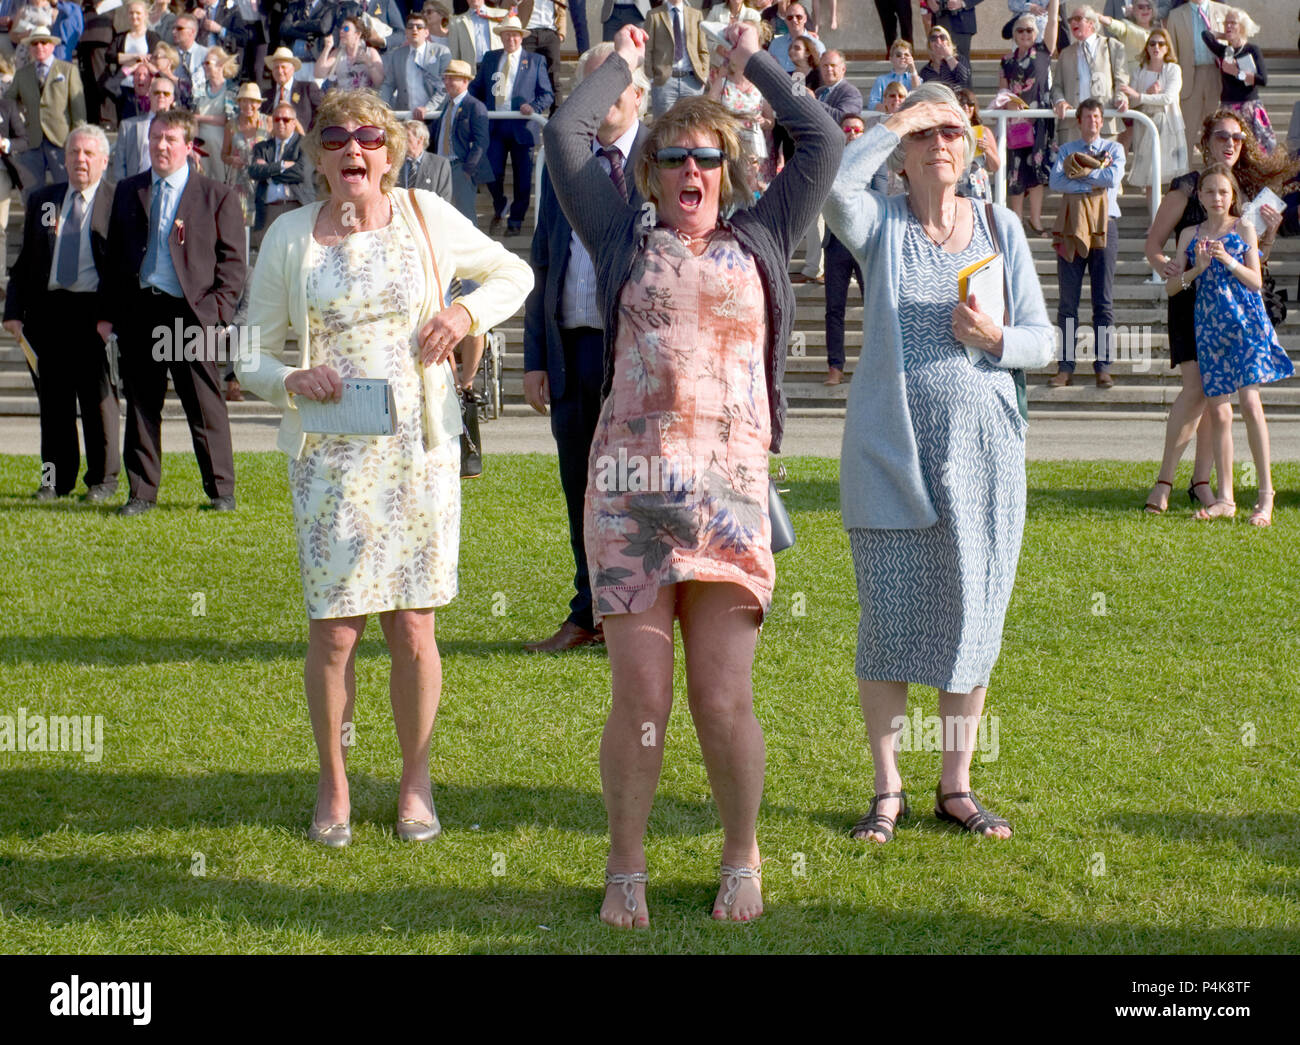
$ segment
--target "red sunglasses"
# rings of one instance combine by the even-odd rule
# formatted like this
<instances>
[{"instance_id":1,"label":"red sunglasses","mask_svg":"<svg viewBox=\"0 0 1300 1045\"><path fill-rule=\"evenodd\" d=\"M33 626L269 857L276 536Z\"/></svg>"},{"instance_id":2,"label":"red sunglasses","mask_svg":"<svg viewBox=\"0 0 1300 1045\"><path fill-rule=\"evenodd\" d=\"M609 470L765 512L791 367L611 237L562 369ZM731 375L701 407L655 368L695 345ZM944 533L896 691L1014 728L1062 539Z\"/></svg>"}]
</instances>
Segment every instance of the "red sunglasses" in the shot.
<instances>
[{"instance_id":1,"label":"red sunglasses","mask_svg":"<svg viewBox=\"0 0 1300 1045\"><path fill-rule=\"evenodd\" d=\"M355 140L362 149L374 151L385 146L386 138L384 129L376 126L364 125L351 132L340 126L331 126L322 129L320 136L321 145L324 150L335 151L344 148L350 140Z\"/></svg>"}]
</instances>

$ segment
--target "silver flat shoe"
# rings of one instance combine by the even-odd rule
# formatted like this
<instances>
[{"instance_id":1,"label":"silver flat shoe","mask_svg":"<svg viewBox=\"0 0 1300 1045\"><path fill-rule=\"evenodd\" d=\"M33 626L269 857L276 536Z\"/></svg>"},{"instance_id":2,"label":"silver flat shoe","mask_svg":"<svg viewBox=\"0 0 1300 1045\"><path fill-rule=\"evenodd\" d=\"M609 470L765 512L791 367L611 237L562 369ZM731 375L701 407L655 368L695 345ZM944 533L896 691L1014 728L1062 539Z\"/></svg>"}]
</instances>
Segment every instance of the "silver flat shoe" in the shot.
<instances>
[{"instance_id":1,"label":"silver flat shoe","mask_svg":"<svg viewBox=\"0 0 1300 1045\"><path fill-rule=\"evenodd\" d=\"M352 839L350 824L343 823L328 825L321 825L313 821L308 832L308 840L328 847L341 848L349 845Z\"/></svg>"},{"instance_id":2,"label":"silver flat shoe","mask_svg":"<svg viewBox=\"0 0 1300 1045\"><path fill-rule=\"evenodd\" d=\"M395 834L401 840L411 842L427 842L435 839L441 834L441 826L435 810L432 819L401 818L396 821L395 828Z\"/></svg>"}]
</instances>

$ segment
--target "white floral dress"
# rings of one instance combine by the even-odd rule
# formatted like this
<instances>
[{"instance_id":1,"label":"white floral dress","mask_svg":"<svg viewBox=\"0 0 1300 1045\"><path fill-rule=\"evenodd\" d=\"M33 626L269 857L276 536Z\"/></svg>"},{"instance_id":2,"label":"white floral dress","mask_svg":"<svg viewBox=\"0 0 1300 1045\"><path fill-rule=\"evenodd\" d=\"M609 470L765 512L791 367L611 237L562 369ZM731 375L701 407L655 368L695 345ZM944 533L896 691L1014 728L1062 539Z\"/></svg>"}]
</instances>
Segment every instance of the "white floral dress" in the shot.
<instances>
[{"instance_id":1,"label":"white floral dress","mask_svg":"<svg viewBox=\"0 0 1300 1045\"><path fill-rule=\"evenodd\" d=\"M380 230L352 233L340 244L328 247L311 240L307 297L313 365L330 365L344 378L387 378L393 389L397 422L393 436L341 436L308 434L302 456L290 464L290 481L304 594L309 618L334 618L445 605L456 595L460 509L459 444L453 439L429 450L423 436L424 396L418 354L409 319L411 295L424 296L417 244L400 221Z\"/></svg>"}]
</instances>

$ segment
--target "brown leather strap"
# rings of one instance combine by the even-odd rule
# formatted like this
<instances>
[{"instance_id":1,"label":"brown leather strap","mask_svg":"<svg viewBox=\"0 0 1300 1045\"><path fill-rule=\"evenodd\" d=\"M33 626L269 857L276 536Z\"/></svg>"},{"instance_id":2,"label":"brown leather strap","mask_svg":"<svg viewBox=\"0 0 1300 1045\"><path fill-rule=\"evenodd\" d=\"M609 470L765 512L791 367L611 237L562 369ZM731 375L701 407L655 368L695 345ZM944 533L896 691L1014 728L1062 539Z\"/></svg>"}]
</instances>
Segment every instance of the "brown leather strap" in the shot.
<instances>
[{"instance_id":1,"label":"brown leather strap","mask_svg":"<svg viewBox=\"0 0 1300 1045\"><path fill-rule=\"evenodd\" d=\"M430 263L433 269L433 274L438 311L442 311L445 305L442 293L440 276L437 265L436 257L427 225L414 189L408 189L409 201L414 210L428 249Z\"/></svg>"}]
</instances>

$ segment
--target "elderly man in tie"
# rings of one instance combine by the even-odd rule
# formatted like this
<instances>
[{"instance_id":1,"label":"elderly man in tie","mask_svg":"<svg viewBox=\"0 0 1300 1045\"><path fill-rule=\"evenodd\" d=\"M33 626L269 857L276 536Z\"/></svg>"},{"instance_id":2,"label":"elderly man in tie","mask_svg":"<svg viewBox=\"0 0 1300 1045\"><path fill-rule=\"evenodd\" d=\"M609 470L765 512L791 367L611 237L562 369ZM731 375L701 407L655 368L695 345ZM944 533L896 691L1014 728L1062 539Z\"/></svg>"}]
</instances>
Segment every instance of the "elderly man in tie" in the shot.
<instances>
[{"instance_id":1,"label":"elderly man in tie","mask_svg":"<svg viewBox=\"0 0 1300 1045\"><path fill-rule=\"evenodd\" d=\"M651 106L654 117L658 118L680 98L703 94L708 78L710 61L705 35L700 29L702 12L681 0L667 0L653 9L643 25L648 37L645 44L645 65L652 81Z\"/></svg>"},{"instance_id":2,"label":"elderly man in tie","mask_svg":"<svg viewBox=\"0 0 1300 1045\"><path fill-rule=\"evenodd\" d=\"M314 200L315 193L306 177L306 166L303 159L301 136L297 132L297 116L291 103L280 103L272 113L272 138L254 145L248 171L249 178L256 184L255 201L255 220L251 236L251 249L259 249L267 229L276 218Z\"/></svg>"},{"instance_id":3,"label":"elderly man in tie","mask_svg":"<svg viewBox=\"0 0 1300 1045\"><path fill-rule=\"evenodd\" d=\"M529 653L558 653L604 640L593 621L591 588L585 548L583 518L589 454L600 411L604 356L601 312L596 297L595 264L560 209L547 172L543 173L531 258L535 279L524 309L525 400L539 413L551 412L551 428L557 445L561 485L567 506L571 546L575 566L574 587L567 618L552 636L524 646ZM648 131L639 120L650 84L640 68L632 71L632 80L597 128L591 149L620 192L635 203L640 201L633 172ZM596 45L579 59L577 73L579 82L600 66L615 50L611 42Z\"/></svg>"},{"instance_id":4,"label":"elderly man in tie","mask_svg":"<svg viewBox=\"0 0 1300 1045\"><path fill-rule=\"evenodd\" d=\"M1066 119L1067 113L1085 99L1094 98L1120 112L1127 111L1128 101L1123 89L1129 82L1124 45L1121 41L1102 37L1099 32L1100 21L1097 11L1086 3L1070 9L1068 24L1074 42L1062 50L1053 64L1051 96L1057 118L1057 141L1062 144L1079 138L1079 122ZM1102 132L1113 137L1121 131L1118 122L1113 119L1103 124Z\"/></svg>"},{"instance_id":5,"label":"elderly man in tie","mask_svg":"<svg viewBox=\"0 0 1300 1045\"><path fill-rule=\"evenodd\" d=\"M547 112L554 98L545 60L541 55L522 50L524 35L520 21L512 16L504 21L499 30L503 50L487 52L480 64L470 92L492 112L517 112L525 116ZM507 232L513 235L519 233L531 199L533 151L537 141L537 131L531 120L499 119L490 122L488 156L494 178L488 183L495 210L489 232L498 233L504 220L507 201L504 188L505 168L508 157L512 167L514 198L510 205Z\"/></svg>"},{"instance_id":6,"label":"elderly man in tie","mask_svg":"<svg viewBox=\"0 0 1300 1045\"><path fill-rule=\"evenodd\" d=\"M108 139L100 127L84 125L71 131L64 147L68 182L36 189L30 197L24 225L23 244L8 288L3 325L11 334L28 338L40 364L40 412L42 479L38 501L69 495L75 486L80 458L76 422L79 404L86 459L86 501L101 504L115 493L120 469L118 400L111 384L104 344L96 331L97 291L107 264L107 236L113 189L103 180L108 162Z\"/></svg>"},{"instance_id":7,"label":"elderly man in tie","mask_svg":"<svg viewBox=\"0 0 1300 1045\"><path fill-rule=\"evenodd\" d=\"M236 191L194 172L187 163L196 129L194 114L173 108L155 115L149 129L151 169L116 185L109 231L109 266L100 286L98 332L106 342L116 331L121 343L121 365L127 399L127 423L123 458L130 485L130 500L118 511L125 516L138 516L154 508L161 479L161 417L169 373L188 420L203 485L213 510L234 510L234 467L229 425L218 366L221 334L232 321L246 276L244 216Z\"/></svg>"},{"instance_id":8,"label":"elderly man in tie","mask_svg":"<svg viewBox=\"0 0 1300 1045\"><path fill-rule=\"evenodd\" d=\"M25 117L28 133L28 147L15 158L24 176L24 200L28 199L32 191L45 185L47 173L57 183L67 178L64 166L64 148L70 129L86 122L85 100L80 75L75 65L54 58L54 50L59 40L46 29L38 29L26 38L31 62L18 71L5 95L19 103Z\"/></svg>"}]
</instances>

